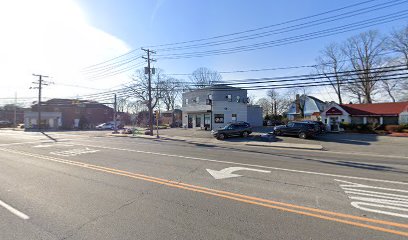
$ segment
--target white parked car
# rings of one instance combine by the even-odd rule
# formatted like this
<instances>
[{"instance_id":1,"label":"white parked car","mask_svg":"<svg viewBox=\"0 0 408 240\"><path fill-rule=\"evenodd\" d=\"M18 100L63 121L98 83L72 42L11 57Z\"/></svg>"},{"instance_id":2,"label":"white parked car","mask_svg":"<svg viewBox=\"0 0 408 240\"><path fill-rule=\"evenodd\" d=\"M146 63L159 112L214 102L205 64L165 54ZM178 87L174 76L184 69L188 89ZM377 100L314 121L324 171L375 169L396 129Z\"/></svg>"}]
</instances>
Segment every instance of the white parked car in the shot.
<instances>
[{"instance_id":1,"label":"white parked car","mask_svg":"<svg viewBox=\"0 0 408 240\"><path fill-rule=\"evenodd\" d=\"M113 130L114 128L114 124L110 123L103 123L96 126L97 131L98 130Z\"/></svg>"}]
</instances>

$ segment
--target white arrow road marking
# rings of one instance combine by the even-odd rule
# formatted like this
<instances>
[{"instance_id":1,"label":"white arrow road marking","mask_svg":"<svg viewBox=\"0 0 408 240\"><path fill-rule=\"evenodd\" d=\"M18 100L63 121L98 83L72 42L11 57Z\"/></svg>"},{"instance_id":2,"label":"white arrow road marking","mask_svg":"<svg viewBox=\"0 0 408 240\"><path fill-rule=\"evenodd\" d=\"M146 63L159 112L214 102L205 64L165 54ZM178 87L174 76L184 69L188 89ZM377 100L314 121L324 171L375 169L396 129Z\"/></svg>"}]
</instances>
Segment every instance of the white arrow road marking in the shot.
<instances>
[{"instance_id":1,"label":"white arrow road marking","mask_svg":"<svg viewBox=\"0 0 408 240\"><path fill-rule=\"evenodd\" d=\"M17 216L23 219L24 220L28 220L29 218L30 217L25 214L21 212L9 205L0 200L0 206L4 207L6 209Z\"/></svg>"},{"instance_id":2,"label":"white arrow road marking","mask_svg":"<svg viewBox=\"0 0 408 240\"><path fill-rule=\"evenodd\" d=\"M70 157L68 156L75 156L83 154L92 153L94 153L100 151L100 150L95 149L91 149L86 147L85 149L75 149L63 151L57 152L50 152L50 154L54 155Z\"/></svg>"},{"instance_id":3,"label":"white arrow road marking","mask_svg":"<svg viewBox=\"0 0 408 240\"><path fill-rule=\"evenodd\" d=\"M224 179L226 178L239 177L243 175L233 174L233 172L243 170L253 171L265 173L270 173L271 171L257 169L241 167L229 167L218 171L217 170L205 169L216 179Z\"/></svg>"},{"instance_id":4,"label":"white arrow road marking","mask_svg":"<svg viewBox=\"0 0 408 240\"><path fill-rule=\"evenodd\" d=\"M348 198L352 200L351 204L352 206L361 210L387 215L393 216L397 217L408 218L408 195L404 195L400 193L408 193L408 190L381 187L373 186L357 183L350 182L342 180L335 179L335 181L342 183L340 186L345 192L348 196Z\"/></svg>"},{"instance_id":5,"label":"white arrow road marking","mask_svg":"<svg viewBox=\"0 0 408 240\"><path fill-rule=\"evenodd\" d=\"M201 161L222 163L227 164L245 166L253 167L257 167L279 171L283 171L297 173L323 176L330 177L351 179L368 181L377 182L397 184L404 185L408 185L408 182L395 181L389 180L369 178L352 176L326 173L318 172L307 171L292 169L288 169L276 167L266 166L253 164L249 164L236 162L219 160L213 159L209 159L196 157L179 155L162 153L158 152L154 152L138 150L122 148L101 146L99 145L95 145L79 143L72 143L73 145L80 146L85 146L89 147L107 149L121 151L131 152L154 155L172 157ZM89 141L87 140L81 139L81 141Z\"/></svg>"}]
</instances>

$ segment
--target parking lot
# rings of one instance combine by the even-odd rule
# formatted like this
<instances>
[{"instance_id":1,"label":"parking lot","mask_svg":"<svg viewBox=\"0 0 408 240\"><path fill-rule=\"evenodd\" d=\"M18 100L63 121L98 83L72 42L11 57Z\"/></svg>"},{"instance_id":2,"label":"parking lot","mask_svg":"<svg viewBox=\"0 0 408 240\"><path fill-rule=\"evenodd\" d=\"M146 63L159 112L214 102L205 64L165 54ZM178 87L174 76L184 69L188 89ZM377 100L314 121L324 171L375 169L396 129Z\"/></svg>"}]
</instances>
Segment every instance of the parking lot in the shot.
<instances>
[{"instance_id":1,"label":"parking lot","mask_svg":"<svg viewBox=\"0 0 408 240\"><path fill-rule=\"evenodd\" d=\"M276 141L285 143L304 144L317 144L322 145L324 149L332 151L343 152L359 152L382 155L389 155L404 156L408 157L408 138L404 137L395 137L383 135L371 134L347 133L325 133L313 138L305 139L299 139L298 137L286 136L280 136L276 137ZM209 139L213 138L210 131L191 129L174 128L172 129L164 129L159 131L160 135L175 136L188 137L200 139ZM234 138L226 139L225 141L257 140L252 137L272 131L272 127L262 127L260 128L254 128L254 131L248 139Z\"/></svg>"}]
</instances>

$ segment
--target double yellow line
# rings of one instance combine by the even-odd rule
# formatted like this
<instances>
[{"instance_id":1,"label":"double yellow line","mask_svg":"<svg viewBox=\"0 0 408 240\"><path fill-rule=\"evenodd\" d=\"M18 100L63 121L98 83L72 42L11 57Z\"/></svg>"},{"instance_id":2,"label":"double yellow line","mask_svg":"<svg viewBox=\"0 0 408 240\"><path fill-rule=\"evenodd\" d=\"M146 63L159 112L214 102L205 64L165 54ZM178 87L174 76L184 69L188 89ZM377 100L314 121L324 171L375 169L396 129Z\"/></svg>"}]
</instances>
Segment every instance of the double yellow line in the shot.
<instances>
[{"instance_id":1,"label":"double yellow line","mask_svg":"<svg viewBox=\"0 0 408 240\"><path fill-rule=\"evenodd\" d=\"M213 196L245 203L264 207L298 214L317 218L341 223L363 228L404 236L408 237L408 232L385 227L391 227L401 229L408 229L408 224L386 221L351 215L313 208L264 199L230 192L224 191L198 186L150 176L130 172L86 163L58 158L15 150L7 148L0 148L0 150L46 160L56 162L67 164L98 171L113 174L154 183L164 185L170 187L196 192ZM372 223L373 225L367 224Z\"/></svg>"}]
</instances>

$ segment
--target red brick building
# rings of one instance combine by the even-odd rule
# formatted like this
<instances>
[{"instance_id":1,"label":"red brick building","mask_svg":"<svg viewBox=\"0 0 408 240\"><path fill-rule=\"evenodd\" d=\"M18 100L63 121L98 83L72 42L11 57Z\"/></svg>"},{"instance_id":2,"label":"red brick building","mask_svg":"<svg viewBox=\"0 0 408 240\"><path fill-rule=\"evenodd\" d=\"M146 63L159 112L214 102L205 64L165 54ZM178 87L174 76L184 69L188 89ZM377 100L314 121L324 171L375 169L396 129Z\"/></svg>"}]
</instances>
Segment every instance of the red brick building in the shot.
<instances>
[{"instance_id":1,"label":"red brick building","mask_svg":"<svg viewBox=\"0 0 408 240\"><path fill-rule=\"evenodd\" d=\"M12 123L14 122L14 115L16 112L16 124L19 124L24 122L24 111L28 109L22 108L17 108L16 111L9 109L0 109L0 120L3 121L3 120L8 121Z\"/></svg>"},{"instance_id":2,"label":"red brick building","mask_svg":"<svg viewBox=\"0 0 408 240\"><path fill-rule=\"evenodd\" d=\"M41 111L45 117L41 119L41 124L48 128L59 129L92 129L97 125L106 122L114 121L113 120L114 109L98 102L89 100L63 99L51 99L41 104ZM36 123L37 109L37 105L33 105L30 112L26 112L25 121L27 126L34 125L31 123Z\"/></svg>"}]
</instances>

